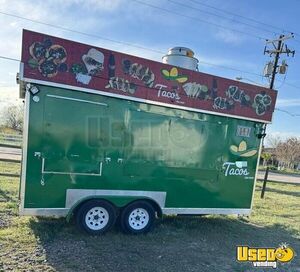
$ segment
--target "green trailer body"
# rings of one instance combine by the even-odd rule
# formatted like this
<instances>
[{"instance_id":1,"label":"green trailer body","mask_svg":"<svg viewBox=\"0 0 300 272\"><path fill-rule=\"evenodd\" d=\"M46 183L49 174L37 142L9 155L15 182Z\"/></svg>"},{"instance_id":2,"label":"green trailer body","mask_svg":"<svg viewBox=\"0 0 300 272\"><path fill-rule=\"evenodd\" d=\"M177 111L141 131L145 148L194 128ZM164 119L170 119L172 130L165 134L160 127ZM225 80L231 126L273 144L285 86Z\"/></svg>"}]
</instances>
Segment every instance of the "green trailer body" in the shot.
<instances>
[{"instance_id":1,"label":"green trailer body","mask_svg":"<svg viewBox=\"0 0 300 272\"><path fill-rule=\"evenodd\" d=\"M27 127L25 167L23 171L25 183L22 189L24 195L23 204L23 214L52 215L65 215L76 205L87 198L102 197L121 207L133 200L146 197L155 201L165 214L195 214L222 213L249 214L251 206L260 145L261 141L260 137L263 127L262 123L181 110L97 95L73 91L60 88L39 85L39 101L35 102L28 91L26 99Z\"/></svg>"},{"instance_id":2,"label":"green trailer body","mask_svg":"<svg viewBox=\"0 0 300 272\"><path fill-rule=\"evenodd\" d=\"M19 76L20 95L25 101L24 137L20 189L20 214L27 215L76 217L77 223L90 233L98 234L110 228L118 216L125 232L139 233L150 231L155 214L250 214L260 152L266 124L271 122L276 100L276 91L182 68L148 60L47 35L24 30L23 35L22 59Z\"/></svg>"}]
</instances>

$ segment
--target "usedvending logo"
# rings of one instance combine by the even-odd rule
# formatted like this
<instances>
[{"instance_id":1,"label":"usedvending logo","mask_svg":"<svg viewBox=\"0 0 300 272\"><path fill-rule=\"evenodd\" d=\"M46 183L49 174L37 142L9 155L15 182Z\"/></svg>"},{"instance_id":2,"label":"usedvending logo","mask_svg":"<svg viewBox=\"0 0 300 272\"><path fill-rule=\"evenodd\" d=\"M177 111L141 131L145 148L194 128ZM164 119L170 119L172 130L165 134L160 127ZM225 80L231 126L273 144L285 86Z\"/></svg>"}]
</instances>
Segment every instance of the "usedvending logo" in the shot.
<instances>
[{"instance_id":1,"label":"usedvending logo","mask_svg":"<svg viewBox=\"0 0 300 272\"><path fill-rule=\"evenodd\" d=\"M252 263L254 267L261 268L277 268L278 263L286 263L291 262L295 255L295 251L287 244L283 244L276 248L261 247L261 248L242 246L237 246L236 260L243 263L248 262Z\"/></svg>"}]
</instances>

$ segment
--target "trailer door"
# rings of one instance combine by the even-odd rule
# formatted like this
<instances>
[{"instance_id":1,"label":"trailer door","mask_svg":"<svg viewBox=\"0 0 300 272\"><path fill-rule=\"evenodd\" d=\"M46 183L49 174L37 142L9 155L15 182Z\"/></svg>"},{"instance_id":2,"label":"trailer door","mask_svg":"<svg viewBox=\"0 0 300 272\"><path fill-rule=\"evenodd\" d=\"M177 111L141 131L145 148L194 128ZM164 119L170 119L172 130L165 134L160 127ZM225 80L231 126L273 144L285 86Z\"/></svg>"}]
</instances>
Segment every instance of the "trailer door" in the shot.
<instances>
[{"instance_id":1,"label":"trailer door","mask_svg":"<svg viewBox=\"0 0 300 272\"><path fill-rule=\"evenodd\" d=\"M95 144L93 136L92 124L101 116L105 116L105 112L107 107L105 103L98 102L93 99L87 99L88 95L80 95L80 93L72 94L69 92L61 92L58 94L52 92L45 96L44 125L44 145L42 153L43 159L43 171L56 174L64 173L93 174L101 174L101 164L103 160L103 149L99 147L101 140L104 144L106 138L105 135Z\"/></svg>"}]
</instances>

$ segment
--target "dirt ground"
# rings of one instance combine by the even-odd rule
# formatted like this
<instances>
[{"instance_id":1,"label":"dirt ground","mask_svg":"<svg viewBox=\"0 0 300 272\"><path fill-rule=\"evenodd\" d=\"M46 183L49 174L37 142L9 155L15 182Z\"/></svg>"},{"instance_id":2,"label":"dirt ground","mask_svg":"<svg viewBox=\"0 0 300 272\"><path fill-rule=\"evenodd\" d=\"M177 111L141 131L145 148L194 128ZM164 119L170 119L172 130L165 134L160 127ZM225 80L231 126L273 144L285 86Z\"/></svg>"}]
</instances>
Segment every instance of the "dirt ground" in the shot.
<instances>
[{"instance_id":1,"label":"dirt ground","mask_svg":"<svg viewBox=\"0 0 300 272\"><path fill-rule=\"evenodd\" d=\"M257 189L253 214L250 219L241 219L231 216L179 217L166 217L158 221L153 231L146 235L135 236L122 234L117 228L102 236L95 237L80 233L72 223L66 223L64 219L47 219L32 217L18 217L17 212L17 204L18 182L16 178L0 179L0 271L115 271L149 271L153 272L190 271L263 271L253 267L251 263L240 263L236 261L236 245L246 245L258 247L275 247L284 242L292 246L297 255L292 262L285 265L279 263L277 269L271 271L300 271L300 186L273 184L268 184L265 200L260 200L259 195L260 184Z\"/></svg>"}]
</instances>

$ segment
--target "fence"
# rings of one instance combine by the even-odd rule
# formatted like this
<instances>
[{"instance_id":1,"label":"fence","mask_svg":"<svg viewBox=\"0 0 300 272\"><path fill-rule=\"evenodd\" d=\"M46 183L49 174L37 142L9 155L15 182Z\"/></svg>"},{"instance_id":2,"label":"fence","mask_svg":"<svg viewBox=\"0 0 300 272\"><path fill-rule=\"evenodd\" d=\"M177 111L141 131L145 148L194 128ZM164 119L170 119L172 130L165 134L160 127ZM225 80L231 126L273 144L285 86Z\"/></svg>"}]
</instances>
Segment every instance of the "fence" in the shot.
<instances>
[{"instance_id":1,"label":"fence","mask_svg":"<svg viewBox=\"0 0 300 272\"><path fill-rule=\"evenodd\" d=\"M20 160L6 159L4 159L0 158L0 176L13 177L19 177L20 175ZM5 172L4 170L5 168Z\"/></svg>"},{"instance_id":2,"label":"fence","mask_svg":"<svg viewBox=\"0 0 300 272\"><path fill-rule=\"evenodd\" d=\"M22 142L22 135L0 133L0 176L13 177L19 177L20 175L20 162Z\"/></svg>"},{"instance_id":3,"label":"fence","mask_svg":"<svg viewBox=\"0 0 300 272\"><path fill-rule=\"evenodd\" d=\"M16 147L21 147L22 145L22 135L14 134L10 134L0 133L0 146L4 146L11 147L9 146Z\"/></svg>"}]
</instances>

